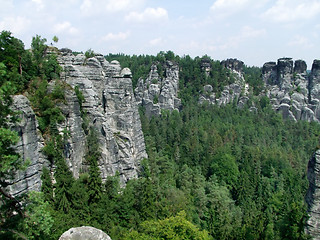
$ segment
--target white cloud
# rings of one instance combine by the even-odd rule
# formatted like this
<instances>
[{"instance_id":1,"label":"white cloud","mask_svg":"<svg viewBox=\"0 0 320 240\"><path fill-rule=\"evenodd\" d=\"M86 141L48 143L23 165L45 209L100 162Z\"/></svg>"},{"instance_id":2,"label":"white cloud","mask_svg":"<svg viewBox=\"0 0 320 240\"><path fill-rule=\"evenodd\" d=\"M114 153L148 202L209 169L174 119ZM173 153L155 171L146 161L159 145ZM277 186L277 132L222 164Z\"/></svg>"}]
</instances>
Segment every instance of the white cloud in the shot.
<instances>
[{"instance_id":1,"label":"white cloud","mask_svg":"<svg viewBox=\"0 0 320 240\"><path fill-rule=\"evenodd\" d=\"M264 36L266 34L266 30L264 29L255 29L249 26L244 26L241 31L241 33L239 37L242 39L256 38L262 36Z\"/></svg>"},{"instance_id":2,"label":"white cloud","mask_svg":"<svg viewBox=\"0 0 320 240\"><path fill-rule=\"evenodd\" d=\"M36 3L37 8L36 6L37 11L41 11L44 7L45 6L42 0L31 0L35 5Z\"/></svg>"},{"instance_id":3,"label":"white cloud","mask_svg":"<svg viewBox=\"0 0 320 240\"><path fill-rule=\"evenodd\" d=\"M236 8L244 6L248 1L249 0L216 0L212 6L211 5L211 10L215 10L231 8Z\"/></svg>"},{"instance_id":4,"label":"white cloud","mask_svg":"<svg viewBox=\"0 0 320 240\"><path fill-rule=\"evenodd\" d=\"M66 33L72 35L78 34L79 32L79 30L71 25L71 23L67 21L61 23L55 24L53 29L55 33Z\"/></svg>"},{"instance_id":5,"label":"white cloud","mask_svg":"<svg viewBox=\"0 0 320 240\"><path fill-rule=\"evenodd\" d=\"M1 8L0 7L0 12L2 16L7 15L12 12L14 8L13 1L14 0L0 0L0 4Z\"/></svg>"},{"instance_id":6,"label":"white cloud","mask_svg":"<svg viewBox=\"0 0 320 240\"><path fill-rule=\"evenodd\" d=\"M158 20L167 20L168 18L168 13L166 9L159 7L157 8L147 8L142 12L141 13L137 12L132 12L128 14L125 18L126 21L141 22L153 21Z\"/></svg>"},{"instance_id":7,"label":"white cloud","mask_svg":"<svg viewBox=\"0 0 320 240\"><path fill-rule=\"evenodd\" d=\"M288 43L288 45L293 47L296 46L303 48L309 48L313 47L313 45L309 40L309 39L304 36L298 35L296 35L293 39L293 40Z\"/></svg>"},{"instance_id":8,"label":"white cloud","mask_svg":"<svg viewBox=\"0 0 320 240\"><path fill-rule=\"evenodd\" d=\"M295 21L300 20L310 19L320 14L320 1L318 0L276 0L278 1L261 16L265 18L266 19L270 19L276 22L291 22Z\"/></svg>"},{"instance_id":9,"label":"white cloud","mask_svg":"<svg viewBox=\"0 0 320 240\"><path fill-rule=\"evenodd\" d=\"M233 14L242 10L250 1L251 0L216 0L213 4L210 9L215 15L216 17L220 17L222 18Z\"/></svg>"},{"instance_id":10,"label":"white cloud","mask_svg":"<svg viewBox=\"0 0 320 240\"><path fill-rule=\"evenodd\" d=\"M138 8L144 4L145 0L83 0L80 9L82 13L83 14L88 16L106 13L107 12L109 13L123 11L130 11L130 10Z\"/></svg>"},{"instance_id":11,"label":"white cloud","mask_svg":"<svg viewBox=\"0 0 320 240\"><path fill-rule=\"evenodd\" d=\"M240 46L239 45L252 39L255 39L266 35L266 30L264 29L255 29L251 27L247 26L245 26L241 29L240 33L234 36L230 36L229 38L222 38L220 37L216 39L213 43L208 45L208 50L211 51L222 50L226 50L232 48L232 49L236 49Z\"/></svg>"},{"instance_id":12,"label":"white cloud","mask_svg":"<svg viewBox=\"0 0 320 240\"><path fill-rule=\"evenodd\" d=\"M150 40L149 43L151 46L157 46L162 45L165 41L161 38L157 38Z\"/></svg>"},{"instance_id":13,"label":"white cloud","mask_svg":"<svg viewBox=\"0 0 320 240\"><path fill-rule=\"evenodd\" d=\"M106 4L106 10L114 12L115 11L120 11L129 10L144 3L144 0L108 0Z\"/></svg>"},{"instance_id":14,"label":"white cloud","mask_svg":"<svg viewBox=\"0 0 320 240\"><path fill-rule=\"evenodd\" d=\"M14 34L20 34L26 32L31 24L31 21L28 19L23 17L17 16L19 17L6 17L1 21L0 22L0 30L7 30L13 33Z\"/></svg>"},{"instance_id":15,"label":"white cloud","mask_svg":"<svg viewBox=\"0 0 320 240\"><path fill-rule=\"evenodd\" d=\"M102 41L121 41L125 40L129 37L130 33L128 32L120 32L118 33L109 33L101 38Z\"/></svg>"},{"instance_id":16,"label":"white cloud","mask_svg":"<svg viewBox=\"0 0 320 240\"><path fill-rule=\"evenodd\" d=\"M81 5L80 8L81 12L86 15L90 15L89 14L92 10L92 5L93 5L91 0L84 0Z\"/></svg>"}]
</instances>

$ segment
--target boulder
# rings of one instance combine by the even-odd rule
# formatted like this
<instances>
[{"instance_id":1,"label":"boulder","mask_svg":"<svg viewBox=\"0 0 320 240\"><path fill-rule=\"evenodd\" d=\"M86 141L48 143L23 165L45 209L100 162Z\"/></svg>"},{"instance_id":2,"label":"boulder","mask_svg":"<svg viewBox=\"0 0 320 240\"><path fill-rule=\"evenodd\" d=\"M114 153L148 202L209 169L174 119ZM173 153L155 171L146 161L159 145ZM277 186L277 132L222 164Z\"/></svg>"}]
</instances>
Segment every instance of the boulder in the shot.
<instances>
[{"instance_id":1,"label":"boulder","mask_svg":"<svg viewBox=\"0 0 320 240\"><path fill-rule=\"evenodd\" d=\"M60 236L59 240L112 240L107 234L100 230L96 228L88 226L81 226L83 227L78 227L72 228L67 231Z\"/></svg>"}]
</instances>

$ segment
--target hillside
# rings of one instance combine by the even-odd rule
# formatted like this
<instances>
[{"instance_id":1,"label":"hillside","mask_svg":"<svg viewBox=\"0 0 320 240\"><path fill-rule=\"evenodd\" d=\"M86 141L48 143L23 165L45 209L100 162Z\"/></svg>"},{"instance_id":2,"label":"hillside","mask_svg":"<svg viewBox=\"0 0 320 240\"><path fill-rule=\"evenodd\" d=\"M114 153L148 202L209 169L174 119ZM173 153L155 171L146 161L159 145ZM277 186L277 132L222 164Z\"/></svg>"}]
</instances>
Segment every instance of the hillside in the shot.
<instances>
[{"instance_id":1,"label":"hillside","mask_svg":"<svg viewBox=\"0 0 320 240\"><path fill-rule=\"evenodd\" d=\"M46 45L46 40L38 36L33 38L31 50L25 50L23 43L8 32L2 32L0 36L0 95L0 115L1 153L0 178L2 209L1 213L0 236L7 239L58 239L62 233L72 227L83 226L93 226L104 231L114 239L307 239L306 231L316 237L317 209L311 211L311 218L308 222L306 194L310 210L315 199L317 186L308 182L317 178L316 167L317 157L312 157L318 147L320 127L319 103L320 69L319 61L315 60L310 74L304 61L285 58L266 63L263 67L248 67L242 61L235 59L216 61L207 56L192 58L188 56L179 57L172 52L161 52L156 56L103 55L88 51L84 53L74 53L69 49L59 49Z\"/></svg>"}]
</instances>

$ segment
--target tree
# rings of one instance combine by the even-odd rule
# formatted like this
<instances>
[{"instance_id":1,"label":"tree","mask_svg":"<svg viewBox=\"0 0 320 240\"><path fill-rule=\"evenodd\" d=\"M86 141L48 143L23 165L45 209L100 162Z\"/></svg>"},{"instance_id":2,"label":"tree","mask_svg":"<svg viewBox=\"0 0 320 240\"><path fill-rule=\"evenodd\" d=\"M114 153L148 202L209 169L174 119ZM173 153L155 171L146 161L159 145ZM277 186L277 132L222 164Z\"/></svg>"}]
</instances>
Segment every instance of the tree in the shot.
<instances>
[{"instance_id":1,"label":"tree","mask_svg":"<svg viewBox=\"0 0 320 240\"><path fill-rule=\"evenodd\" d=\"M43 59L45 52L47 48L47 46L45 43L48 41L44 38L41 38L41 36L37 35L36 36L32 38L31 48L34 61L38 68L38 75L42 74L43 72L42 67Z\"/></svg>"},{"instance_id":2,"label":"tree","mask_svg":"<svg viewBox=\"0 0 320 240\"><path fill-rule=\"evenodd\" d=\"M162 239L165 240L169 239L176 240L190 240L188 239L197 240L208 240L212 239L205 230L202 231L186 219L186 215L184 211L178 213L177 216L164 219L165 220L156 220L146 221L140 224L139 231L133 231L127 234L124 239L129 240L134 240L138 239L139 240L145 239L158 240Z\"/></svg>"},{"instance_id":3,"label":"tree","mask_svg":"<svg viewBox=\"0 0 320 240\"><path fill-rule=\"evenodd\" d=\"M88 58L94 57L95 53L94 52L91 48L89 49L85 52L85 57Z\"/></svg>"},{"instance_id":4,"label":"tree","mask_svg":"<svg viewBox=\"0 0 320 240\"><path fill-rule=\"evenodd\" d=\"M57 43L59 40L59 38L55 35L52 39L54 43Z\"/></svg>"},{"instance_id":5,"label":"tree","mask_svg":"<svg viewBox=\"0 0 320 240\"><path fill-rule=\"evenodd\" d=\"M89 164L89 178L88 182L89 196L89 204L92 203L96 202L101 199L102 187L102 180L100 174L100 170L98 166L98 162L101 155L100 149L99 148L99 144L96 131L93 127L91 127L89 133L89 135L87 139L88 147L88 151L86 155L86 160Z\"/></svg>"},{"instance_id":6,"label":"tree","mask_svg":"<svg viewBox=\"0 0 320 240\"><path fill-rule=\"evenodd\" d=\"M44 194L41 192L29 192L28 203L26 206L26 217L23 222L24 230L29 239L49 239L51 234L51 229L53 225L53 217L52 219L49 203L44 200Z\"/></svg>"},{"instance_id":7,"label":"tree","mask_svg":"<svg viewBox=\"0 0 320 240\"><path fill-rule=\"evenodd\" d=\"M41 191L43 194L44 200L50 202L54 201L53 200L53 187L52 183L51 174L48 168L44 167L42 171L41 179L42 183L41 187Z\"/></svg>"}]
</instances>

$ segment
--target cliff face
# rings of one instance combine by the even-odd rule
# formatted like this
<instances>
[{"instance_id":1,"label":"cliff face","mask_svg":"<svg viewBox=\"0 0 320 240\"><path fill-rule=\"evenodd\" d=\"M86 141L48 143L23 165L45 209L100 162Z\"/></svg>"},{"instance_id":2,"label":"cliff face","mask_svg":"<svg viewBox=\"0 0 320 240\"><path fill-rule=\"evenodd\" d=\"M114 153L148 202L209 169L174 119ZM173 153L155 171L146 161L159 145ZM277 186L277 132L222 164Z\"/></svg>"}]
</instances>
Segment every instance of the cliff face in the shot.
<instances>
[{"instance_id":1,"label":"cliff face","mask_svg":"<svg viewBox=\"0 0 320 240\"><path fill-rule=\"evenodd\" d=\"M12 109L21 113L19 115L20 121L13 129L18 132L20 139L16 147L17 150L21 155L24 161L29 161L30 163L28 167L25 171L17 171L15 178L8 187L8 189L13 196L17 196L32 190L39 191L41 186L41 178L42 170L43 166L49 166L49 162L47 161L45 156L42 154L41 150L43 146L43 140L40 133L37 128L38 124L34 113L31 107L29 100L25 96L20 95L12 97L14 101L13 104Z\"/></svg>"},{"instance_id":2,"label":"cliff face","mask_svg":"<svg viewBox=\"0 0 320 240\"><path fill-rule=\"evenodd\" d=\"M97 130L99 144L102 155L99 163L102 179L106 180L107 176L114 175L119 172L122 185L130 179L137 177L140 160L147 157L138 109L133 92L130 70L126 69L121 70L120 64L116 61L109 63L101 54L87 60L83 54L74 56L70 50L64 49L58 59L59 63L64 69L60 79L66 83L65 94L66 102L58 104L65 117L65 122L58 125L59 132L67 130L70 134L64 149L65 159L76 179L82 171L88 168L84 160L87 149L86 135L83 128L84 120L81 115L80 105L74 89L77 85L85 98L82 108L87 115L86 121ZM43 165L53 169L41 150L45 144L38 128L38 123L29 101L24 95L14 96L13 109L21 112L20 116L21 120L15 128L21 138L16 147L23 159L31 161L26 171L19 171L8 189L14 196L33 190L39 191L41 186L41 177ZM53 86L55 82L49 82L49 89Z\"/></svg>"},{"instance_id":3,"label":"cliff face","mask_svg":"<svg viewBox=\"0 0 320 240\"><path fill-rule=\"evenodd\" d=\"M280 58L277 63L273 62L265 63L262 70L263 78L266 88L265 94L269 98L272 105L275 110L282 113L283 117L296 121L299 120L314 121L318 121L316 114L318 106L318 102L314 101L308 97L313 88L308 81L308 76L306 71L307 67L306 63L301 60L294 61L290 58Z\"/></svg>"},{"instance_id":4,"label":"cliff face","mask_svg":"<svg viewBox=\"0 0 320 240\"><path fill-rule=\"evenodd\" d=\"M87 60L83 54L75 56L68 50L62 52L59 62L64 69L61 79L74 88L78 86L82 93L85 99L82 108L86 112L89 122L97 131L102 157L99 163L103 181L107 176L114 175L119 171L122 184L132 178L137 177L137 173L140 160L147 157L137 104L136 104L132 89L132 83L128 69L121 70L120 64L117 61L107 62L101 54ZM86 147L85 135L81 127L83 119L82 119L75 94L70 93L67 99L67 104L64 110L67 114L65 124L60 127L70 129L71 137L69 141L69 147L66 156L69 164L73 172L74 176L78 176L81 169L85 165L83 163Z\"/></svg>"},{"instance_id":5,"label":"cliff face","mask_svg":"<svg viewBox=\"0 0 320 240\"><path fill-rule=\"evenodd\" d=\"M320 150L318 150L310 160L308 166L308 172L309 188L306 197L306 201L308 205L309 211L309 215L310 217L307 222L306 231L309 234L316 240L320 239L320 183Z\"/></svg>"}]
</instances>

